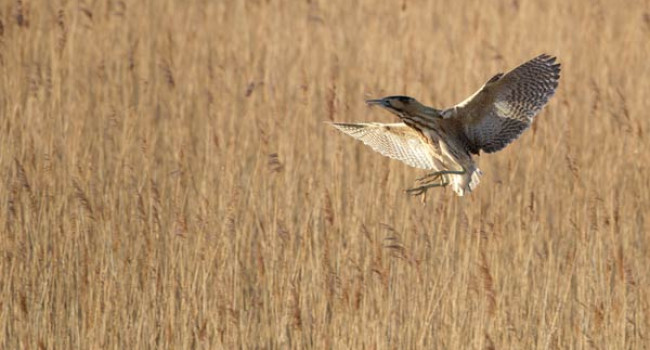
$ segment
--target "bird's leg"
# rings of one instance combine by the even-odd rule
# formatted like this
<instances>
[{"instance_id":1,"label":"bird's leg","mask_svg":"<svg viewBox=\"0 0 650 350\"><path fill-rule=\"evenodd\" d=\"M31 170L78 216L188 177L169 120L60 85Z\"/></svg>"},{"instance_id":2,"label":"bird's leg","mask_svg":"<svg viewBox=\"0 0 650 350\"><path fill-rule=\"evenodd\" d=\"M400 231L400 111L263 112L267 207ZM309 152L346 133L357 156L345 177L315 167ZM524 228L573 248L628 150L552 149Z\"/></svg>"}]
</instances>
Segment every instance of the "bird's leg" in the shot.
<instances>
[{"instance_id":1,"label":"bird's leg","mask_svg":"<svg viewBox=\"0 0 650 350\"><path fill-rule=\"evenodd\" d=\"M416 183L417 182L421 183L430 180L434 180L439 178L443 175L450 175L454 174L461 175L465 174L464 170L460 171L447 170L443 171L439 171L428 174L422 177L416 179Z\"/></svg>"},{"instance_id":2,"label":"bird's leg","mask_svg":"<svg viewBox=\"0 0 650 350\"><path fill-rule=\"evenodd\" d=\"M429 188L440 187L445 187L450 183L444 180L443 175L462 175L466 173L465 169L460 171L452 170L445 170L428 174L420 178L416 179L416 183L421 185L407 190L405 191L411 195L416 196L424 194ZM441 182L433 182L439 179Z\"/></svg>"},{"instance_id":3,"label":"bird's leg","mask_svg":"<svg viewBox=\"0 0 650 350\"><path fill-rule=\"evenodd\" d=\"M438 183L430 183L416 187L412 188L406 190L407 193L411 195L416 196L424 194L430 188L447 186L450 183L442 181Z\"/></svg>"}]
</instances>

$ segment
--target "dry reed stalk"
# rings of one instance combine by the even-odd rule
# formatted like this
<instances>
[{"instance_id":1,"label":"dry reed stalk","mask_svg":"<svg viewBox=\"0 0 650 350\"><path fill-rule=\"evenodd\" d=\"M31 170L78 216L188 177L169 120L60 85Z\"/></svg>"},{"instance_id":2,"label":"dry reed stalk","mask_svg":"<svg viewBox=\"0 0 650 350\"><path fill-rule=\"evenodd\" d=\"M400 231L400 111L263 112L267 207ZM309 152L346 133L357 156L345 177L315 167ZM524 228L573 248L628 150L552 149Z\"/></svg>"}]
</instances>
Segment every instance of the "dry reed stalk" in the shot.
<instances>
[{"instance_id":1,"label":"dry reed stalk","mask_svg":"<svg viewBox=\"0 0 650 350\"><path fill-rule=\"evenodd\" d=\"M301 280L301 275L299 272L297 275L290 283L289 299L288 302L289 304L288 315L290 319L290 325L295 328L302 329L303 323L301 312L301 294L300 290Z\"/></svg>"},{"instance_id":2,"label":"dry reed stalk","mask_svg":"<svg viewBox=\"0 0 650 350\"><path fill-rule=\"evenodd\" d=\"M284 170L284 166L280 160L278 154L276 153L271 153L269 156L268 160L268 164L269 170L273 173L278 173L283 171Z\"/></svg>"},{"instance_id":3,"label":"dry reed stalk","mask_svg":"<svg viewBox=\"0 0 650 350\"><path fill-rule=\"evenodd\" d=\"M164 59L160 64L160 65L165 81L169 87L169 88L174 89L176 86L176 82L172 68L172 65L170 60Z\"/></svg>"},{"instance_id":4,"label":"dry reed stalk","mask_svg":"<svg viewBox=\"0 0 650 350\"><path fill-rule=\"evenodd\" d=\"M150 188L152 195L151 207L153 219L154 226L158 235L162 229L160 216L160 212L162 208L161 204L160 195L156 181L152 179L150 182Z\"/></svg>"},{"instance_id":5,"label":"dry reed stalk","mask_svg":"<svg viewBox=\"0 0 650 350\"><path fill-rule=\"evenodd\" d=\"M79 202L85 213L87 214L91 221L95 221L93 209L90 201L88 197L77 179L73 179L72 183L74 188L74 196Z\"/></svg>"},{"instance_id":6,"label":"dry reed stalk","mask_svg":"<svg viewBox=\"0 0 650 350\"><path fill-rule=\"evenodd\" d=\"M57 51L60 57L63 52L65 48L67 42L68 32L66 25L65 17L65 13L63 9L59 9L57 16L57 23L59 31L59 38L57 42Z\"/></svg>"},{"instance_id":7,"label":"dry reed stalk","mask_svg":"<svg viewBox=\"0 0 650 350\"><path fill-rule=\"evenodd\" d=\"M331 198L329 192L325 189L324 202L323 208L325 221L331 226L334 222L334 212L332 203Z\"/></svg>"},{"instance_id":8,"label":"dry reed stalk","mask_svg":"<svg viewBox=\"0 0 650 350\"><path fill-rule=\"evenodd\" d=\"M19 27L29 27L29 21L28 17L29 10L24 8L23 6L23 2L21 0L17 0L16 2L16 6L14 15L16 22L17 23Z\"/></svg>"},{"instance_id":9,"label":"dry reed stalk","mask_svg":"<svg viewBox=\"0 0 650 350\"><path fill-rule=\"evenodd\" d=\"M479 267L480 272L482 281L483 291L485 295L487 301L488 309L487 307L488 314L491 318L495 316L496 310L497 309L496 294L494 287L494 282L491 274L489 265L484 251L481 251L480 255L481 261Z\"/></svg>"}]
</instances>

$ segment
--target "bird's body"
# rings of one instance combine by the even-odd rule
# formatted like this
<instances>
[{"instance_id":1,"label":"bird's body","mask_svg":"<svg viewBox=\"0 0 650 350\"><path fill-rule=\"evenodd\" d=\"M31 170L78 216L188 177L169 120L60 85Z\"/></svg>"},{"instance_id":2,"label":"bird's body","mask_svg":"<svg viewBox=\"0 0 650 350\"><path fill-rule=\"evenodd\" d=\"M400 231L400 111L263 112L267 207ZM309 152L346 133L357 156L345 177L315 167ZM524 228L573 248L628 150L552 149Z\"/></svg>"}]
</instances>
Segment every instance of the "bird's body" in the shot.
<instances>
[{"instance_id":1,"label":"bird's body","mask_svg":"<svg viewBox=\"0 0 650 350\"><path fill-rule=\"evenodd\" d=\"M472 191L478 184L481 173L471 156L482 151L490 153L500 150L510 143L532 124L533 119L554 93L559 81L560 65L555 63L555 58L547 55L540 55L505 74L499 73L486 82L476 93L456 106L441 111L423 105L411 97L403 96L392 96L381 99L366 101L371 105L380 105L401 118L402 123L331 123L338 129L362 141L383 155L400 160L413 167L434 170L434 172L418 180L419 186L407 191L416 195L424 193L428 188L451 185L453 190L460 196Z\"/></svg>"}]
</instances>

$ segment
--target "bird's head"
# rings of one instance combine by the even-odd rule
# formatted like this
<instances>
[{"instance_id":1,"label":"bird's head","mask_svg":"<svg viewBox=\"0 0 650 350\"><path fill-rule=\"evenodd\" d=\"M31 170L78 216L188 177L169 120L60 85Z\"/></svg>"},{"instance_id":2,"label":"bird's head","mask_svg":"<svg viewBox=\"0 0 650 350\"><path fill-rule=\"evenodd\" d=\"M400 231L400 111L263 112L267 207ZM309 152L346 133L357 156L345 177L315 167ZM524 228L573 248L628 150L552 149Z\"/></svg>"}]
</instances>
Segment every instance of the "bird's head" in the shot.
<instances>
[{"instance_id":1,"label":"bird's head","mask_svg":"<svg viewBox=\"0 0 650 350\"><path fill-rule=\"evenodd\" d=\"M408 96L388 96L388 97L377 99L366 100L366 103L371 106L376 105L382 107L399 116L400 116L404 113L413 114L428 114L434 116L437 114L435 109L422 105L420 102L413 98Z\"/></svg>"}]
</instances>

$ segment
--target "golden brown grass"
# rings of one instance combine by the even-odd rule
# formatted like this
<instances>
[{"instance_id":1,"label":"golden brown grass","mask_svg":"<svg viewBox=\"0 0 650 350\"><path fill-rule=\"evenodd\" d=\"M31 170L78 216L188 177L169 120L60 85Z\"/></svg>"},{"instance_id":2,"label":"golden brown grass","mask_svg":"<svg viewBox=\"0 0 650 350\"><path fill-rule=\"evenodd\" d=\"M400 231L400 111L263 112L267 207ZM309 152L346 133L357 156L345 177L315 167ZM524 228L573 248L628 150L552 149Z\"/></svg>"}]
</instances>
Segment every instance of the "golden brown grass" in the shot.
<instances>
[{"instance_id":1,"label":"golden brown grass","mask_svg":"<svg viewBox=\"0 0 650 350\"><path fill-rule=\"evenodd\" d=\"M389 4L372 1L63 1L5 1L0 8L0 349L136 348L531 349L642 349L650 343L650 152L648 112L650 108L650 7L647 1L504 1L498 2L406 1ZM449 189L430 192L425 204L403 192L421 172L381 156L324 125L323 121L392 121L391 115L364 107L364 98L406 93L434 106L449 106L465 98L494 74L544 52L557 55L564 66L560 89L529 132L503 152L481 157L482 183L468 198L457 198Z\"/></svg>"}]
</instances>

